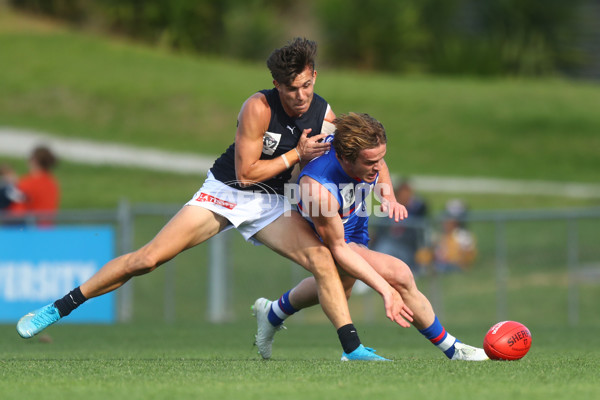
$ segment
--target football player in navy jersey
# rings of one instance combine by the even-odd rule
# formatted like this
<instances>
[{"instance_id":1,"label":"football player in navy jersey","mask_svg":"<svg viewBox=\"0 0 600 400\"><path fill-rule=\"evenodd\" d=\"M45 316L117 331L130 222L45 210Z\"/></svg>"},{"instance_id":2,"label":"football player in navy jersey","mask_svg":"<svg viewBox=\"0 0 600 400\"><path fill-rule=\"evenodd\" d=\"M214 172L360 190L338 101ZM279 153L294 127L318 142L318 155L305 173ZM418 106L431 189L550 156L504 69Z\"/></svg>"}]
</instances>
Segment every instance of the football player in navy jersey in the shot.
<instances>
[{"instance_id":1,"label":"football player in navy jersey","mask_svg":"<svg viewBox=\"0 0 600 400\"><path fill-rule=\"evenodd\" d=\"M395 201L388 178L377 184L387 169L384 163L387 139L383 125L367 114L348 113L335 120L335 134L331 137L332 149L309 163L300 173L299 185L300 199L298 208L330 250L341 270L342 280L348 296L356 279L360 279L379 293L385 298L391 291L401 294L403 305L400 315L407 320L397 322L404 327L410 327L409 320L428 339L451 360L480 361L488 359L483 349L464 344L448 333L437 318L429 301L418 289L409 266L399 259L368 249L368 213L365 202L371 190L381 200L384 208L390 209ZM259 331L272 332L271 341L260 343L259 352L271 355L273 334L281 328L284 320L301 309L317 304L318 300L314 278L310 277L305 280L273 302L264 298L258 299L254 305ZM401 206L398 214L390 213L389 217L404 219L407 215L406 207ZM354 360L353 354L344 353L341 360Z\"/></svg>"},{"instance_id":2,"label":"football player in navy jersey","mask_svg":"<svg viewBox=\"0 0 600 400\"><path fill-rule=\"evenodd\" d=\"M350 317L346 297L330 251L321 243L305 220L297 212L287 212L291 207L284 193L284 184L290 179L293 166L322 155L330 146L322 141L335 116L327 102L313 91L317 73L315 67L316 43L307 39L297 38L281 48L274 50L266 62L273 78L274 88L252 94L244 103L238 116L234 143L216 160L201 188L149 243L138 250L111 260L88 280L62 298L24 316L17 324L17 331L23 338L30 338L67 315L87 300L117 289L134 276L148 273L187 249L202 243L223 230L234 227L249 241L261 243L301 265L313 274L321 306L337 330L344 352L371 359L381 358L364 351ZM385 306L387 315L394 320L400 320L401 299L397 296L388 296Z\"/></svg>"}]
</instances>

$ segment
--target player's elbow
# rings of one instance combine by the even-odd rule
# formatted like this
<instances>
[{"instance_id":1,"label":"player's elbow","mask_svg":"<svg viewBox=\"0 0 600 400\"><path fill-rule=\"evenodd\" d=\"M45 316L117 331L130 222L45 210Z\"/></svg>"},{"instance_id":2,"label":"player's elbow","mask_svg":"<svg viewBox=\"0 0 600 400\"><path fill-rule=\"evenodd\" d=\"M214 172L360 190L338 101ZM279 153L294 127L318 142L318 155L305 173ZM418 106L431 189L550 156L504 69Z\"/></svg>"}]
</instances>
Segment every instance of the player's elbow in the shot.
<instances>
[{"instance_id":1,"label":"player's elbow","mask_svg":"<svg viewBox=\"0 0 600 400\"><path fill-rule=\"evenodd\" d=\"M243 188L251 186L254 182L249 180L243 179L239 179L238 177L237 182L237 183L240 187L244 187Z\"/></svg>"},{"instance_id":2,"label":"player's elbow","mask_svg":"<svg viewBox=\"0 0 600 400\"><path fill-rule=\"evenodd\" d=\"M250 178L249 174L247 172L243 171L236 171L236 182L239 186L243 187L247 187L252 185L256 183L256 181Z\"/></svg>"}]
</instances>

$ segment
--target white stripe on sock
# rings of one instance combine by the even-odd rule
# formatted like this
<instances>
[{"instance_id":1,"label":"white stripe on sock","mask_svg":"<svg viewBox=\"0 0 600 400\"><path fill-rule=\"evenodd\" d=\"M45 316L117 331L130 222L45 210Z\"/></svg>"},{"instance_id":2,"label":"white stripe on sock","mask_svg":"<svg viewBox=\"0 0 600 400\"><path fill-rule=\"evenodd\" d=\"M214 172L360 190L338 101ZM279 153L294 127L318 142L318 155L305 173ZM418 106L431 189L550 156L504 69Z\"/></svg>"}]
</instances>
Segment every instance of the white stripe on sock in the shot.
<instances>
[{"instance_id":1,"label":"white stripe on sock","mask_svg":"<svg viewBox=\"0 0 600 400\"><path fill-rule=\"evenodd\" d=\"M289 315L284 312L279 306L278 301L274 301L273 303L272 301L272 309L273 311L280 319L285 320Z\"/></svg>"},{"instance_id":2,"label":"white stripe on sock","mask_svg":"<svg viewBox=\"0 0 600 400\"><path fill-rule=\"evenodd\" d=\"M447 334L447 337L440 343L436 345L440 350L444 352L454 345L456 341L456 338L449 334Z\"/></svg>"}]
</instances>

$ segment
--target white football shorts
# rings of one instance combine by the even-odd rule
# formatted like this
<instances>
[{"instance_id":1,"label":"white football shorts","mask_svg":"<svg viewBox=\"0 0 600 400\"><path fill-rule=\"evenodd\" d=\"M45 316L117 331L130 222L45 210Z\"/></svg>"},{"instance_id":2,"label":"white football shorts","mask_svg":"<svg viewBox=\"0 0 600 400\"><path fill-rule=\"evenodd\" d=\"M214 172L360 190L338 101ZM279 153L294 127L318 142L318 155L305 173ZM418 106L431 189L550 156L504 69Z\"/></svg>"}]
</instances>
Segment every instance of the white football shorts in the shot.
<instances>
[{"instance_id":1,"label":"white football shorts","mask_svg":"<svg viewBox=\"0 0 600 400\"><path fill-rule=\"evenodd\" d=\"M281 195L239 190L231 187L214 178L213 174L209 171L203 185L186 205L203 207L226 218L230 224L224 230L234 227L239 231L246 240L256 244L261 244L251 237L286 212L291 212L291 206L287 197Z\"/></svg>"}]
</instances>

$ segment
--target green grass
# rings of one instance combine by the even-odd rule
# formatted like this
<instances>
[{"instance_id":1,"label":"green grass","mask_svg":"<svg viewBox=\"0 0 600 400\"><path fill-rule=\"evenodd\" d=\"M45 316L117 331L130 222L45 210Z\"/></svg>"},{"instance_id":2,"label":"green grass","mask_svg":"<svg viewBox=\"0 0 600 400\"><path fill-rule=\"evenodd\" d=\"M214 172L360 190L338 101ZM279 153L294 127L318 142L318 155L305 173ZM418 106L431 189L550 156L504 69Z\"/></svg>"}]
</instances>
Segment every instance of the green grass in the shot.
<instances>
[{"instance_id":1,"label":"green grass","mask_svg":"<svg viewBox=\"0 0 600 400\"><path fill-rule=\"evenodd\" d=\"M0 58L19 61L5 64L0 79L0 125L37 129L63 136L124 143L173 150L217 155L232 142L236 115L243 100L253 91L270 85L267 72L262 65L244 65L229 61L178 56L142 47L64 31L42 33L0 32ZM485 81L367 75L344 71L329 71L324 67L318 83L319 92L328 98L338 112L366 110L385 122L390 136L388 162L393 173L479 176L595 182L597 178L600 118L591 105L600 102L600 91L597 86L561 81ZM113 207L121 197L132 201L181 202L193 195L204 176L185 176L123 168L93 167L63 163L57 172L63 187L63 208ZM462 194L474 209L598 206L598 199L567 199L560 197ZM437 210L452 194L430 193L429 197ZM25 170L25 162L1 156L0 161L14 164L22 174Z\"/></svg>"},{"instance_id":2,"label":"green grass","mask_svg":"<svg viewBox=\"0 0 600 400\"><path fill-rule=\"evenodd\" d=\"M443 355L412 329L404 330L387 325L366 325L360 332L364 342L377 348L379 353L394 359L394 363L341 363L339 346L333 329L326 325L290 324L290 330L278 334L272 361L261 361L250 343L255 326L249 322L228 325L154 325L80 326L58 325L47 330L51 343L19 339L11 326L0 326L0 387L3 399L41 398L48 399L82 396L91 399L171 399L176 397L211 399L237 398L246 399L285 398L293 399L354 398L374 398L389 399L433 396L444 399L503 399L507 398L538 399L596 398L600 392L596 381L600 360L600 352L586 344L596 339L592 329L572 331L549 326L532 327L533 346L526 358L515 362L460 363L447 361ZM481 339L483 332L477 328L452 330L454 334L473 342Z\"/></svg>"},{"instance_id":3,"label":"green grass","mask_svg":"<svg viewBox=\"0 0 600 400\"><path fill-rule=\"evenodd\" d=\"M134 279L134 322L109 326L79 326L60 324L47 331L52 343L19 340L12 325L0 325L0 391L2 399L86 397L90 399L253 398L389 398L434 397L444 399L547 399L597 398L600 392L596 381L600 355L595 345L600 324L600 292L595 282L580 285L580 326L568 327L567 231L562 221L515 223L507 226L507 317L526 323L533 333L534 346L521 362L450 363L414 330L402 330L385 321L380 299L372 293L351 298L350 307L362 340L396 362L383 364L341 364L338 338L318 307L301 312L288 322L289 330L278 335L273 361L261 362L251 345L254 326L247 307L259 296L274 298L307 274L267 249L244 244L237 233L231 234L231 324L206 324L208 246L204 244L183 254L149 275ZM265 66L168 53L117 40L69 31L51 22L14 15L0 8L0 59L4 61L0 81L0 126L30 127L62 136L217 155L233 140L235 118L243 100L254 91L271 85ZM600 88L593 84L555 80L511 81L389 76L334 70L319 66L318 92L329 100L337 112L366 111L383 121L390 135L389 165L396 174L429 174L597 182L600 115ZM132 202L183 204L202 183L203 176L157 173L130 168L94 167L63 162L57 172L61 183L64 209L113 208L123 197ZM436 292L433 280L418 278L418 286L432 299L440 297L438 312L448 330L468 343L480 344L484 333L496 320L496 241L493 223L472 223L480 252L473 270L467 274L452 274L441 277ZM557 196L463 195L473 209L494 209L598 206L598 200L565 199ZM596 220L579 221L580 261L599 261ZM146 243L168 219L164 216L136 218L134 248ZM167 283L172 277L175 309L172 325L163 322ZM454 194L427 193L435 210ZM25 161L0 156L23 173Z\"/></svg>"},{"instance_id":4,"label":"green grass","mask_svg":"<svg viewBox=\"0 0 600 400\"><path fill-rule=\"evenodd\" d=\"M38 129L62 136L115 142L180 151L219 155L233 140L236 116L243 101L256 90L271 87L271 79L264 64L243 64L236 61L175 54L122 41L75 32L50 24L43 29L36 27L39 22L21 19L8 12L3 16L6 27L0 31L0 59L13 61L4 63L0 81L0 125ZM387 75L339 70L320 66L316 91L328 99L338 113L353 111L369 112L383 122L389 134L388 164L395 174L426 174L596 182L600 161L597 156L600 145L600 116L595 105L600 103L600 88L597 84L553 79L529 80L496 79L487 80Z\"/></svg>"}]
</instances>

